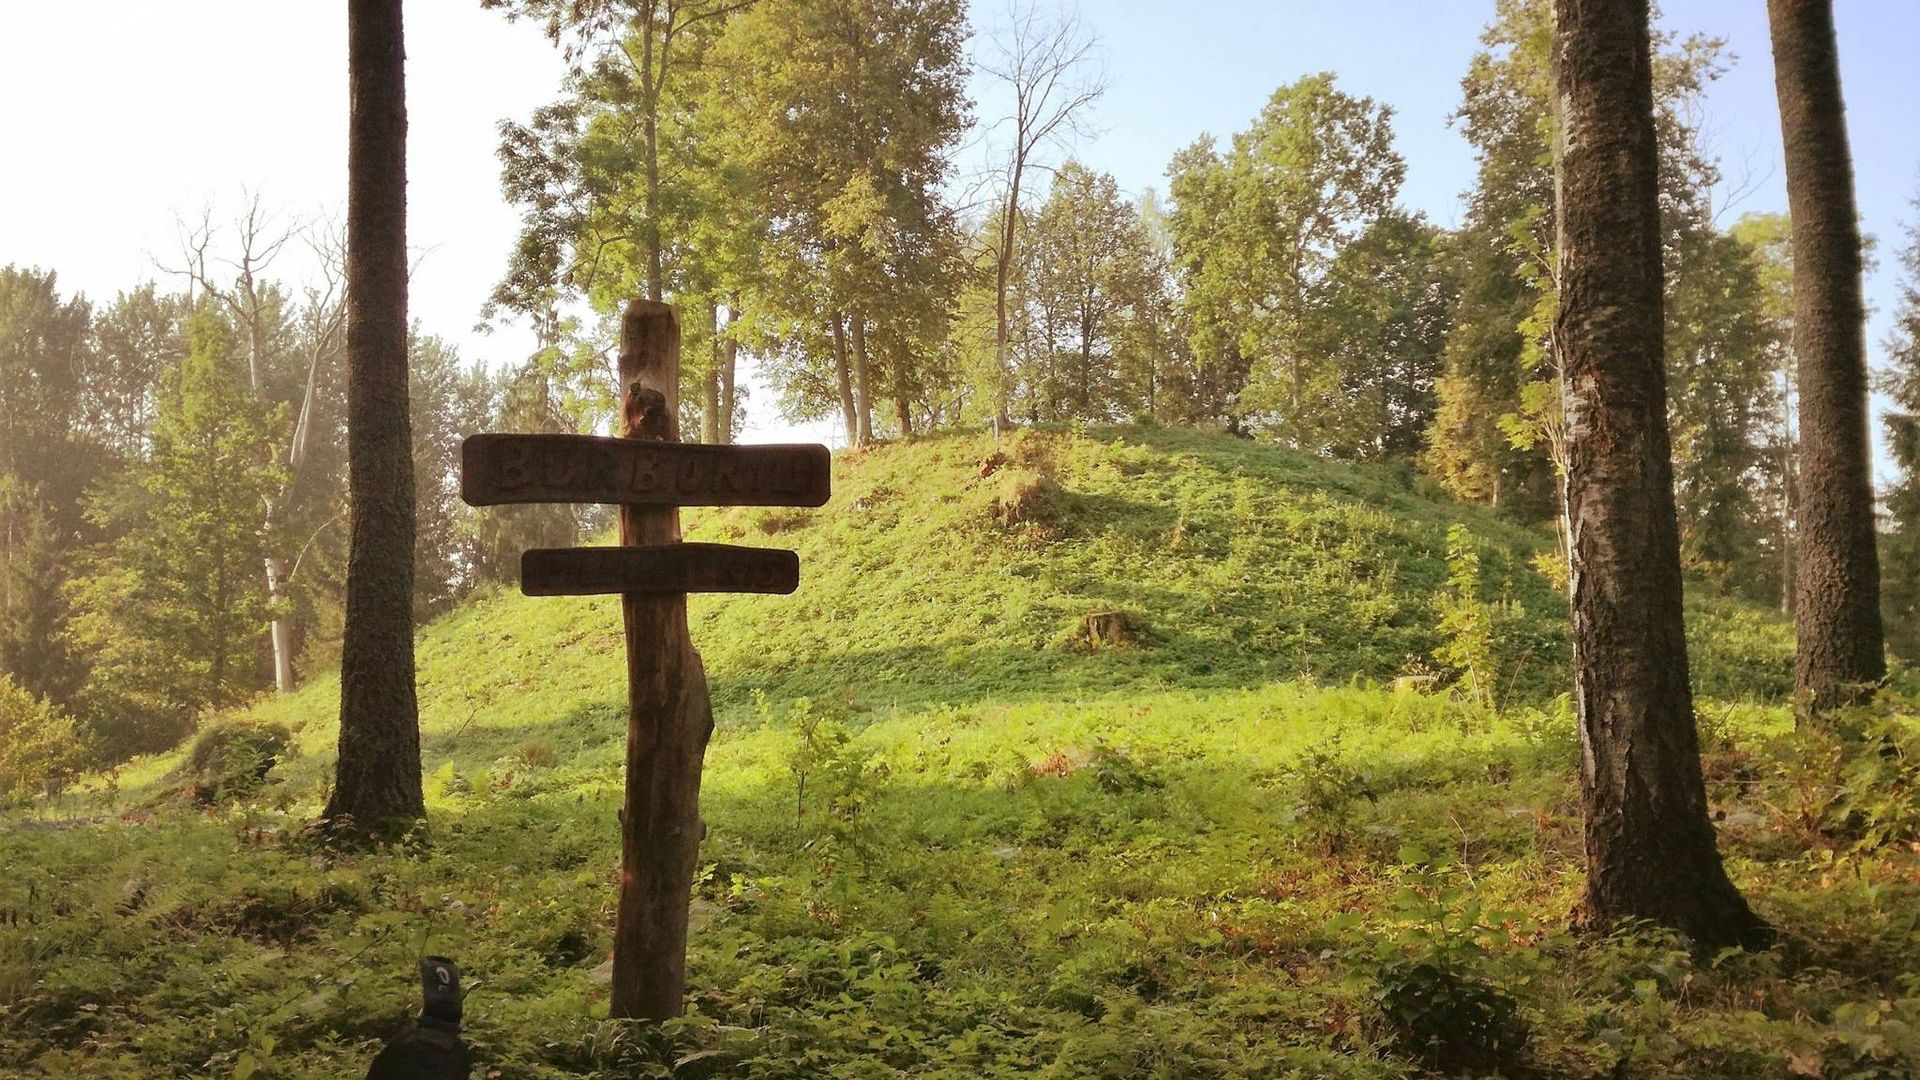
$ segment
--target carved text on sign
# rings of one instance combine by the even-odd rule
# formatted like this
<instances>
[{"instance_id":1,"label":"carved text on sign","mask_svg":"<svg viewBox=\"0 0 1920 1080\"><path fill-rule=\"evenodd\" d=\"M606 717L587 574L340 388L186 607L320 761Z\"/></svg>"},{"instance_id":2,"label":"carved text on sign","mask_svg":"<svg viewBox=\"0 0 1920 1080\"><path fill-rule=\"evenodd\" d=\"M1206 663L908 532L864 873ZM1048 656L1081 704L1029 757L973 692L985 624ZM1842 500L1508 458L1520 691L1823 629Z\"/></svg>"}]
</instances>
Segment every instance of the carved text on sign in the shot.
<instances>
[{"instance_id":1,"label":"carved text on sign","mask_svg":"<svg viewBox=\"0 0 1920 1080\"><path fill-rule=\"evenodd\" d=\"M462 497L469 505L563 502L705 506L817 506L826 503L830 490L830 456L825 447L815 445L733 446L692 445L566 434L484 434L468 437L462 444Z\"/></svg>"},{"instance_id":2,"label":"carved text on sign","mask_svg":"<svg viewBox=\"0 0 1920 1080\"><path fill-rule=\"evenodd\" d=\"M528 550L522 555L521 580L523 593L534 596L611 594L732 593L791 594L799 584L799 558L793 551L702 543L687 543L648 547L596 547Z\"/></svg>"}]
</instances>

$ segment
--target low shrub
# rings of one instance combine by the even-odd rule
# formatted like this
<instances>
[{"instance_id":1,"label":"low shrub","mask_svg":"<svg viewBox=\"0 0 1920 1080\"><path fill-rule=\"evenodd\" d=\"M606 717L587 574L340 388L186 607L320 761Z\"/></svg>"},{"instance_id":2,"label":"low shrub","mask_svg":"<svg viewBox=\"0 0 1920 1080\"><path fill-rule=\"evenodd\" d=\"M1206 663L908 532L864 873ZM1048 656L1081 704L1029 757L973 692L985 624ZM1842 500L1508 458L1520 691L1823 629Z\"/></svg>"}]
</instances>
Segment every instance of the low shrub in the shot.
<instances>
[{"instance_id":1,"label":"low shrub","mask_svg":"<svg viewBox=\"0 0 1920 1080\"><path fill-rule=\"evenodd\" d=\"M34 697L5 674L0 672L0 805L56 789L90 763L90 744L72 718L59 711L48 700Z\"/></svg>"},{"instance_id":2,"label":"low shrub","mask_svg":"<svg viewBox=\"0 0 1920 1080\"><path fill-rule=\"evenodd\" d=\"M195 801L206 806L233 802L257 793L265 784L271 772L288 751L292 741L291 732L284 725L225 719L208 726L195 739L180 770Z\"/></svg>"},{"instance_id":3,"label":"low shrub","mask_svg":"<svg viewBox=\"0 0 1920 1080\"><path fill-rule=\"evenodd\" d=\"M1509 916L1487 917L1478 901L1454 883L1446 859L1410 850L1401 855L1408 864L1397 905L1398 936L1381 940L1374 998L1394 1048L1429 1068L1452 1074L1509 1071L1519 1064L1531 1036L1517 1001L1490 971L1498 954L1525 956L1525 950L1514 949L1505 926L1514 922Z\"/></svg>"}]
</instances>

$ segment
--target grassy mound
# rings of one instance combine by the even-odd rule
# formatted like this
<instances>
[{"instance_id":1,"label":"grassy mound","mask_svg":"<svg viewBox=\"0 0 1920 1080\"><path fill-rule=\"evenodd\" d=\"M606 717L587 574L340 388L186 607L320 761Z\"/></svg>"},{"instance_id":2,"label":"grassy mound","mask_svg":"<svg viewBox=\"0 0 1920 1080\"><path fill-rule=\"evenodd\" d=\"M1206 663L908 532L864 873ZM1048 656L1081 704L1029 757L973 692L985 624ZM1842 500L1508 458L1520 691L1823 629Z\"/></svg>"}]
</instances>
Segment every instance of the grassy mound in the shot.
<instances>
[{"instance_id":1,"label":"grassy mound","mask_svg":"<svg viewBox=\"0 0 1920 1080\"><path fill-rule=\"evenodd\" d=\"M933 439L837 458L834 500L821 510L745 509L688 512L687 539L791 547L802 555L802 589L792 597L695 597L691 625L711 678L722 728L750 716L756 694L780 705L806 696L864 720L899 712L1167 690L1251 688L1286 679L1325 684L1384 685L1403 673L1445 670L1434 658L1445 588L1447 528L1464 523L1482 557L1485 599L1499 610L1497 676L1503 703L1542 703L1568 686L1564 599L1529 563L1552 543L1547 535L1424 491L1405 470L1343 466L1217 434L1128 428L1079 433L1026 431L999 444L985 435ZM616 736L624 706L618 605L609 598L537 599L496 592L425 628L418 653L424 730L449 756L498 753L537 737L568 753ZM1690 602L1697 686L1708 699L1778 700L1790 690L1791 630L1772 612L1705 595ZM306 749L322 760L331 745L337 683L321 677L297 694L262 704L255 716L303 731ZM1124 614L1131 641L1110 648L1089 640L1084 620L1102 611Z\"/></svg>"},{"instance_id":2,"label":"grassy mound","mask_svg":"<svg viewBox=\"0 0 1920 1080\"><path fill-rule=\"evenodd\" d=\"M1920 785L1877 754L1870 784L1838 749L1785 736L1786 629L1769 612L1706 596L1690 604L1714 799L1734 875L1789 942L1759 957L1700 958L1653 932L1596 942L1565 933L1581 862L1560 596L1528 564L1548 538L1426 493L1394 470L1342 468L1219 436L1129 429L937 439L841 458L833 503L819 511L737 510L690 514L689 538L790 546L804 557L800 594L698 599L692 622L720 703L702 803L710 830L695 898L690 1019L658 1032L604 1021L624 722L617 604L487 595L424 630L419 655L430 822L414 839L370 855L329 856L297 838L325 797L338 685L328 678L250 711L296 734L263 786L207 809L143 803L133 789L167 775L172 757L123 771L118 802L96 792L92 824L14 822L0 841L0 1068L18 1075L350 1076L413 1011L413 956L454 954L479 984L466 1009L479 1062L502 1077L637 1076L871 1077L1389 1077L1460 1062L1510 1075L1645 1076L1911 1075L1920 993L1909 972L1920 867L1901 806ZM1396 676L1435 670L1448 526L1468 528L1497 620L1498 711ZM1873 804L1842 803L1847 784L1882 793ZM1440 1045L1431 1032L1487 1034Z\"/></svg>"}]
</instances>

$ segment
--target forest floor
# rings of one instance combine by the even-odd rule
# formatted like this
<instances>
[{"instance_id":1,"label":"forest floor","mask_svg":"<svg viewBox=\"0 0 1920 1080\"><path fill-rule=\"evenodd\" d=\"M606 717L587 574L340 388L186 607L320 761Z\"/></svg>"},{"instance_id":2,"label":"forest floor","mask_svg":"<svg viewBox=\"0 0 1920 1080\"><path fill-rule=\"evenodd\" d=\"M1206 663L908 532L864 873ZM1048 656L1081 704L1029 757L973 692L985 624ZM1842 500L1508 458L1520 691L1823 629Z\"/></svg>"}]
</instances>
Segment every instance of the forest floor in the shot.
<instances>
[{"instance_id":1,"label":"forest floor","mask_svg":"<svg viewBox=\"0 0 1920 1080\"><path fill-rule=\"evenodd\" d=\"M1920 1076L1920 757L1898 702L1848 722L1889 742L1795 733L1784 705L1791 633L1773 612L1696 589L1688 608L1710 792L1731 873L1782 939L1769 952L1699 955L1651 928L1587 937L1566 930L1581 882L1581 847L1561 599L1532 565L1550 538L1424 491L1404 471L1333 466L1219 436L1131 429L935 439L842 458L833 503L819 511L734 510L690 515L689 538L794 546L804 559L798 595L698 599L691 624L713 679L720 724L708 756L686 1019L657 1029L605 1021L624 717L617 604L488 593L423 630L419 654L429 822L406 841L364 855L328 852L301 838L325 797L338 684L329 676L223 721L286 726L292 743L264 783L193 802L180 753L144 760L0 823L0 1075L338 1078L355 1074L415 1010L414 956L454 955L468 975L467 1032L482 1076L1003 1077ZM1447 529L1463 523L1481 560L1487 697L1449 690L1439 618L1449 603ZM1096 646L1081 632L1087 614L1119 611L1132 641Z\"/></svg>"}]
</instances>

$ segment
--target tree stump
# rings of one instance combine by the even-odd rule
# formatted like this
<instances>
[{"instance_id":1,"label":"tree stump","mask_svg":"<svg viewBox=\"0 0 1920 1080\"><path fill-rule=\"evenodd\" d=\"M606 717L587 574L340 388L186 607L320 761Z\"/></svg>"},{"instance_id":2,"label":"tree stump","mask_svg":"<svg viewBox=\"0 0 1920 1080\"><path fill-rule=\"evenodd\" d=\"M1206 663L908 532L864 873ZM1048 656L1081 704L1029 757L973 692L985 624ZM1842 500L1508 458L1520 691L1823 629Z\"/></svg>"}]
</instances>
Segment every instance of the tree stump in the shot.
<instances>
[{"instance_id":1,"label":"tree stump","mask_svg":"<svg viewBox=\"0 0 1920 1080\"><path fill-rule=\"evenodd\" d=\"M1089 646L1095 649L1130 645L1138 639L1133 617L1123 611L1113 610L1090 613L1084 616L1082 622L1082 633Z\"/></svg>"}]
</instances>

